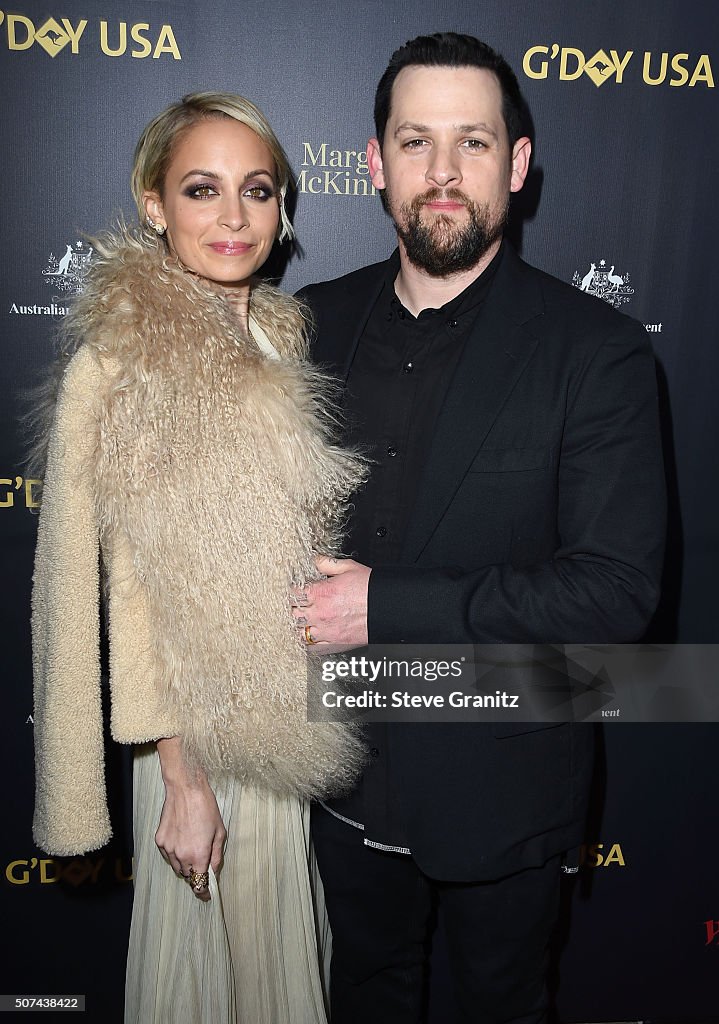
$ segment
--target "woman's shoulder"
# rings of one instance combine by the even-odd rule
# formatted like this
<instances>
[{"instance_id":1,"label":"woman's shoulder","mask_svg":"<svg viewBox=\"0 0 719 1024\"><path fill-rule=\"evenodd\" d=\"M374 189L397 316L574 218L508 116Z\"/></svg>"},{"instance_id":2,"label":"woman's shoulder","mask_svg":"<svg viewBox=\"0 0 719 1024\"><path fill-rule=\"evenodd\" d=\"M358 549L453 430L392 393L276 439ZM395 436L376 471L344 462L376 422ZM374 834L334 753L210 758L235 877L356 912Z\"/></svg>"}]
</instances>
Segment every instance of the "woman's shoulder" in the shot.
<instances>
[{"instance_id":1,"label":"woman's shoulder","mask_svg":"<svg viewBox=\"0 0 719 1024\"><path fill-rule=\"evenodd\" d=\"M86 343L82 343L67 360L62 375L60 385L60 392L85 393L98 397L102 386L112 380L117 370L117 360L111 356L101 352L93 345Z\"/></svg>"},{"instance_id":2,"label":"woman's shoulder","mask_svg":"<svg viewBox=\"0 0 719 1024\"><path fill-rule=\"evenodd\" d=\"M27 395L28 407L23 419L27 442L26 461L29 475L40 478L45 476L51 439L56 432L72 445L95 427L99 417L99 403L110 371L97 358L89 346L81 345L70 354L66 352L47 368L40 381Z\"/></svg>"}]
</instances>

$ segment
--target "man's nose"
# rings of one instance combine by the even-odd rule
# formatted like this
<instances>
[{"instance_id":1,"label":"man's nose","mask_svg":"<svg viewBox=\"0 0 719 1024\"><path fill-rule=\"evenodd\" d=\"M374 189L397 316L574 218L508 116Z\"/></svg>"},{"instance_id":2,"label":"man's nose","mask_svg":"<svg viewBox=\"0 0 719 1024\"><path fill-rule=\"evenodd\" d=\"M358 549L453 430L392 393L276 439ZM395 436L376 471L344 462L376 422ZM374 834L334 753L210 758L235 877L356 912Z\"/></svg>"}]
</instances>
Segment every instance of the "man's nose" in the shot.
<instances>
[{"instance_id":1,"label":"man's nose","mask_svg":"<svg viewBox=\"0 0 719 1024\"><path fill-rule=\"evenodd\" d=\"M438 146L433 147L425 177L427 182L440 187L457 186L462 180L462 176L458 153L453 146Z\"/></svg>"}]
</instances>

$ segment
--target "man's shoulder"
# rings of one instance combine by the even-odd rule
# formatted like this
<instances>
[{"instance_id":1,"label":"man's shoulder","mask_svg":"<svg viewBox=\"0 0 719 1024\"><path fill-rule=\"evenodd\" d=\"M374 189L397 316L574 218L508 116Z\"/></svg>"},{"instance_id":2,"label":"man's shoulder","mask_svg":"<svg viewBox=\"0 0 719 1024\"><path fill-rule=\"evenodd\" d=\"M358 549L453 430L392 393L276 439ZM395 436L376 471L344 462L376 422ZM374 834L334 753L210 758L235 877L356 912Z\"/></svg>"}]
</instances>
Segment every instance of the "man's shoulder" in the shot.
<instances>
[{"instance_id":1,"label":"man's shoulder","mask_svg":"<svg viewBox=\"0 0 719 1024\"><path fill-rule=\"evenodd\" d=\"M587 293L575 286L521 259L516 253L512 253L515 262L515 271L540 291L545 313L550 320L557 319L595 324L597 327L609 329L632 325L636 326L636 321L615 309L609 302Z\"/></svg>"},{"instance_id":2,"label":"man's shoulder","mask_svg":"<svg viewBox=\"0 0 719 1024\"><path fill-rule=\"evenodd\" d=\"M543 304L548 312L551 309L564 309L592 312L605 304L581 292L574 286L531 263L524 258L506 241L501 268L504 272L502 278L506 291L529 289L541 295Z\"/></svg>"},{"instance_id":3,"label":"man's shoulder","mask_svg":"<svg viewBox=\"0 0 719 1024\"><path fill-rule=\"evenodd\" d=\"M341 300L346 294L360 295L380 285L393 257L389 259L362 267L336 278L306 285L297 292L297 297L313 306L318 303Z\"/></svg>"}]
</instances>

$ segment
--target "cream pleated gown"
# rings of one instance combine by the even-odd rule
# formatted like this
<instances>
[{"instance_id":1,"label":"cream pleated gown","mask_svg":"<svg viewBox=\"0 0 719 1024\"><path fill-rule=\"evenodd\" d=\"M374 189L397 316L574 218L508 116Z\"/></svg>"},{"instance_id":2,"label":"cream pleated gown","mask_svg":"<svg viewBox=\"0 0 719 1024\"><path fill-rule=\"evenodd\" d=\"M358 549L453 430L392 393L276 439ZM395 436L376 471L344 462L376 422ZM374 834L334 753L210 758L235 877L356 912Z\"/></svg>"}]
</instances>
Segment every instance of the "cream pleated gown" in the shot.
<instances>
[{"instance_id":1,"label":"cream pleated gown","mask_svg":"<svg viewBox=\"0 0 719 1024\"><path fill-rule=\"evenodd\" d=\"M309 807L304 801L260 791L228 777L212 784L228 836L223 864L217 878L210 876L210 902L198 901L186 880L179 878L158 851L154 841L165 795L155 744L136 748L134 763L135 891L127 967L125 1024L325 1024L327 1018L320 965L329 953L329 935L320 892L318 905L313 895L316 878L309 838Z\"/></svg>"}]
</instances>

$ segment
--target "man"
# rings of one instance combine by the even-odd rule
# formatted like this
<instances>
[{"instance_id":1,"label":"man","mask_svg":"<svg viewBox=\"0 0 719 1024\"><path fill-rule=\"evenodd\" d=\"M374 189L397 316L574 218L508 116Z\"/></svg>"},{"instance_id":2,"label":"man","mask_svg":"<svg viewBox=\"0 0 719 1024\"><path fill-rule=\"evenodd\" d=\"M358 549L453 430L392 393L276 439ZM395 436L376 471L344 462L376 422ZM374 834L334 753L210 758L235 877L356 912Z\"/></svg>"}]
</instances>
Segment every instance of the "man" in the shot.
<instances>
[{"instance_id":1,"label":"man","mask_svg":"<svg viewBox=\"0 0 719 1024\"><path fill-rule=\"evenodd\" d=\"M529 166L531 141L521 134L521 99L515 77L503 59L475 38L450 33L414 39L394 54L376 92L376 136L367 147L370 174L396 227L400 249L386 262L304 291L316 322L315 356L346 380L346 413L352 438L365 446L375 462L369 482L357 498L346 550L352 559L318 561L327 579L308 588L294 612L309 643L356 646L367 643L500 643L625 642L640 638L656 604L663 547L664 501L653 359L642 328L604 304L524 264L502 238L510 194L522 188ZM586 729L568 724L410 724L373 725L368 731L369 765L356 792L315 810L312 830L334 937L331 993L333 1022L417 1022L421 1015L427 932L434 902L443 921L458 1005L464 1021L535 1024L546 1019L546 949L556 915L562 855L581 843L591 759Z\"/></svg>"}]
</instances>

